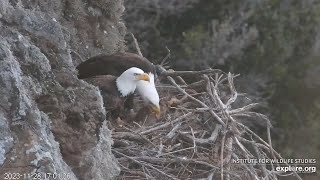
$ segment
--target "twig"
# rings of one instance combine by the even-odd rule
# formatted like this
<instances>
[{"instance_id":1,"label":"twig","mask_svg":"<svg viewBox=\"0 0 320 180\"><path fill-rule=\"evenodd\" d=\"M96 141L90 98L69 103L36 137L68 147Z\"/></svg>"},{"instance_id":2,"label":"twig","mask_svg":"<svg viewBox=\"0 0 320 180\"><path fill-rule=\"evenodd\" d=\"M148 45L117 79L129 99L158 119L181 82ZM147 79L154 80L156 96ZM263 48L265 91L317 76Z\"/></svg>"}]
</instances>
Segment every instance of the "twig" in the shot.
<instances>
[{"instance_id":1,"label":"twig","mask_svg":"<svg viewBox=\"0 0 320 180\"><path fill-rule=\"evenodd\" d=\"M224 147L226 135L226 134L225 130L221 141L220 160L220 166L221 172L220 170L221 174L221 180L224 180L224 165L223 161L224 157L223 159L224 155Z\"/></svg>"},{"instance_id":2,"label":"twig","mask_svg":"<svg viewBox=\"0 0 320 180\"><path fill-rule=\"evenodd\" d=\"M132 38L133 38L136 50L137 50L138 54L142 57L143 57L143 55L139 46L138 42L133 33L130 33Z\"/></svg>"},{"instance_id":3,"label":"twig","mask_svg":"<svg viewBox=\"0 0 320 180\"><path fill-rule=\"evenodd\" d=\"M234 114L246 112L255 107L260 104L258 103L252 103L243 107L231 110L229 112L231 115Z\"/></svg>"},{"instance_id":4,"label":"twig","mask_svg":"<svg viewBox=\"0 0 320 180\"><path fill-rule=\"evenodd\" d=\"M267 170L265 166L266 165L260 164L258 164L258 166L261 170L263 174L264 178L264 179L268 180L269 179L267 174ZM261 157L261 154L258 148L254 142L252 142L252 147L258 158L259 159L265 159Z\"/></svg>"},{"instance_id":5,"label":"twig","mask_svg":"<svg viewBox=\"0 0 320 180\"><path fill-rule=\"evenodd\" d=\"M181 125L183 123L180 122L178 123L177 123L167 135L166 137L169 139L171 139L175 134L175 133Z\"/></svg>"},{"instance_id":6,"label":"twig","mask_svg":"<svg viewBox=\"0 0 320 180\"><path fill-rule=\"evenodd\" d=\"M196 145L194 132L191 126L190 129L192 134L193 140L193 145L194 151L192 152L196 153L197 149L196 150Z\"/></svg>"},{"instance_id":7,"label":"twig","mask_svg":"<svg viewBox=\"0 0 320 180\"><path fill-rule=\"evenodd\" d=\"M238 93L237 92L234 86L233 79L233 75L231 75L230 71L228 74L228 80L229 86L231 93L232 97L231 95L231 98L227 101L226 106L230 106L237 98Z\"/></svg>"},{"instance_id":8,"label":"twig","mask_svg":"<svg viewBox=\"0 0 320 180\"><path fill-rule=\"evenodd\" d=\"M271 157L272 155L273 159L277 159L276 158L273 151L271 150L273 149L272 144L271 138L270 127L271 126L267 125L267 134L268 140L270 147ZM273 163L271 163L271 167L272 171L276 171L274 169Z\"/></svg>"},{"instance_id":9,"label":"twig","mask_svg":"<svg viewBox=\"0 0 320 180\"><path fill-rule=\"evenodd\" d=\"M200 145L204 146L202 145L207 145L215 142L221 128L221 125L217 124L216 128L215 129L212 133L210 137L206 139L200 138L194 138L191 136L186 134L180 133L178 134L186 140L191 143L193 143L194 140L196 144Z\"/></svg>"},{"instance_id":10,"label":"twig","mask_svg":"<svg viewBox=\"0 0 320 180\"><path fill-rule=\"evenodd\" d=\"M155 147L157 146L147 138L141 134L136 132L129 128L126 127L124 128L131 132L137 135L143 139L151 144Z\"/></svg>"},{"instance_id":11,"label":"twig","mask_svg":"<svg viewBox=\"0 0 320 180\"><path fill-rule=\"evenodd\" d=\"M183 85L187 85L187 84L181 76L177 76L177 78Z\"/></svg>"},{"instance_id":12,"label":"twig","mask_svg":"<svg viewBox=\"0 0 320 180\"><path fill-rule=\"evenodd\" d=\"M143 134L142 135L150 133L159 129L164 128L171 125L171 123L175 123L180 121L184 119L185 118L189 117L192 113L193 112L187 112L189 113L182 115L184 116L181 116L178 118L170 122L167 122L163 124L158 126L144 131L139 134Z\"/></svg>"},{"instance_id":13,"label":"twig","mask_svg":"<svg viewBox=\"0 0 320 180\"><path fill-rule=\"evenodd\" d=\"M160 64L162 66L166 66L168 62L167 60L170 58L171 54L171 51L170 50L167 46L165 47L168 53L167 54L163 59Z\"/></svg>"},{"instance_id":14,"label":"twig","mask_svg":"<svg viewBox=\"0 0 320 180\"><path fill-rule=\"evenodd\" d=\"M205 69L207 70L197 71L165 71L160 74L163 76L174 76L172 77L179 76L184 76L188 75L199 76L205 74L221 73L222 71L218 69Z\"/></svg>"},{"instance_id":15,"label":"twig","mask_svg":"<svg viewBox=\"0 0 320 180\"><path fill-rule=\"evenodd\" d=\"M173 154L179 152L185 151L190 149L194 149L194 147L188 147L190 148L186 148L174 151L166 153L160 155L159 157L168 155Z\"/></svg>"},{"instance_id":16,"label":"twig","mask_svg":"<svg viewBox=\"0 0 320 180\"><path fill-rule=\"evenodd\" d=\"M160 143L158 152L156 156L156 157L160 157L162 154L163 149L164 145L162 143L162 139L160 139Z\"/></svg>"}]
</instances>

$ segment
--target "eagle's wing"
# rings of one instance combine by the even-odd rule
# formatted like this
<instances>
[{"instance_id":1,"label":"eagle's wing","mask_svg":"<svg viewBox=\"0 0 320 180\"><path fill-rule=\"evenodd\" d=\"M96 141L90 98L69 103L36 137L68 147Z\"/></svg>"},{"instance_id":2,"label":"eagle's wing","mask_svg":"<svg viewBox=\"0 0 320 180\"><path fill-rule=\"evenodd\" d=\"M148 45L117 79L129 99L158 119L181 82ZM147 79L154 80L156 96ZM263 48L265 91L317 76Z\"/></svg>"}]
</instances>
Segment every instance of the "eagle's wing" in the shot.
<instances>
[{"instance_id":1,"label":"eagle's wing","mask_svg":"<svg viewBox=\"0 0 320 180\"><path fill-rule=\"evenodd\" d=\"M123 72L132 67L136 67L141 69L145 72L147 73L151 72L155 75L155 66L148 60L147 59L136 54L130 53L124 52L126 53L117 53L110 55L100 55L92 57L86 61L77 66L78 74L78 78L82 79L99 75L107 75L120 76Z\"/></svg>"}]
</instances>

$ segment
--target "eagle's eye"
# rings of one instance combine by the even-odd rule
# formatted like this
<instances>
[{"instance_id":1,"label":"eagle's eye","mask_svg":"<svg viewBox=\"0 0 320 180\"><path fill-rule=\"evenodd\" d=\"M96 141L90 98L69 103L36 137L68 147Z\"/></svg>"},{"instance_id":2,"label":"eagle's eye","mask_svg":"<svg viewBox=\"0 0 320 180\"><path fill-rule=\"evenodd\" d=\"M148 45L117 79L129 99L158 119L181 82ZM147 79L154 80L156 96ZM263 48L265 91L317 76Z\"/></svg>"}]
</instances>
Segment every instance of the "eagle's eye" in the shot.
<instances>
[{"instance_id":1,"label":"eagle's eye","mask_svg":"<svg viewBox=\"0 0 320 180\"><path fill-rule=\"evenodd\" d=\"M139 75L139 73L134 73L134 77L135 76Z\"/></svg>"}]
</instances>

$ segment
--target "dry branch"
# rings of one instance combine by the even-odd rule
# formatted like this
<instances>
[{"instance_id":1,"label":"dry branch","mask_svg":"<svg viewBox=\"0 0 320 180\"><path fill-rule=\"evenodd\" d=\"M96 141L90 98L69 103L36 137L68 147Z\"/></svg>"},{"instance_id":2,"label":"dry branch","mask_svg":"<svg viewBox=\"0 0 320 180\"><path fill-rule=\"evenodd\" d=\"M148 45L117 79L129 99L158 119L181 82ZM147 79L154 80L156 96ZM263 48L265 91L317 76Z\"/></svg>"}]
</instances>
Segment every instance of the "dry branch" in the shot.
<instances>
[{"instance_id":1,"label":"dry branch","mask_svg":"<svg viewBox=\"0 0 320 180\"><path fill-rule=\"evenodd\" d=\"M195 71L175 71L171 70L167 71L164 71L160 74L163 76L170 76L174 77L179 76L183 77L184 76L200 76L204 74L211 74L218 73L222 73L222 71L218 69L205 69L207 70Z\"/></svg>"},{"instance_id":2,"label":"dry branch","mask_svg":"<svg viewBox=\"0 0 320 180\"><path fill-rule=\"evenodd\" d=\"M143 55L140 48L138 44L138 42L133 33L131 33L131 38L132 36L135 46L135 47L138 53L142 58L143 56Z\"/></svg>"}]
</instances>

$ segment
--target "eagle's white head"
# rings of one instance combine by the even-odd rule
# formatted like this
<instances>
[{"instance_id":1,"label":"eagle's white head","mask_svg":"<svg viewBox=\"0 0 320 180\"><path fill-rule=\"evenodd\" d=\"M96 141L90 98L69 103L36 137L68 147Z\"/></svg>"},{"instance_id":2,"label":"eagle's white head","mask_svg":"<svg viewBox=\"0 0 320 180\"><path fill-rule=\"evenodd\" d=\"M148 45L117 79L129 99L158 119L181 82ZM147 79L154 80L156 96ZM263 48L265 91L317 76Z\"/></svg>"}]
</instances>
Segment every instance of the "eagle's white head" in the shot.
<instances>
[{"instance_id":1,"label":"eagle's white head","mask_svg":"<svg viewBox=\"0 0 320 180\"><path fill-rule=\"evenodd\" d=\"M145 81L138 81L136 87L138 92L141 96L145 103L145 104L150 105L151 109L152 109L153 113L155 113L158 118L160 114L160 108L159 101L160 101L158 93L155 86L154 78L154 74L150 73L149 74L150 80L149 82Z\"/></svg>"},{"instance_id":2,"label":"eagle's white head","mask_svg":"<svg viewBox=\"0 0 320 180\"><path fill-rule=\"evenodd\" d=\"M135 90L137 86L137 83L141 81L149 83L150 79L149 75L145 73L144 72L144 71L138 68L134 67L132 67L123 72L116 80L116 84L119 91L123 97L128 95L134 93Z\"/></svg>"}]
</instances>

